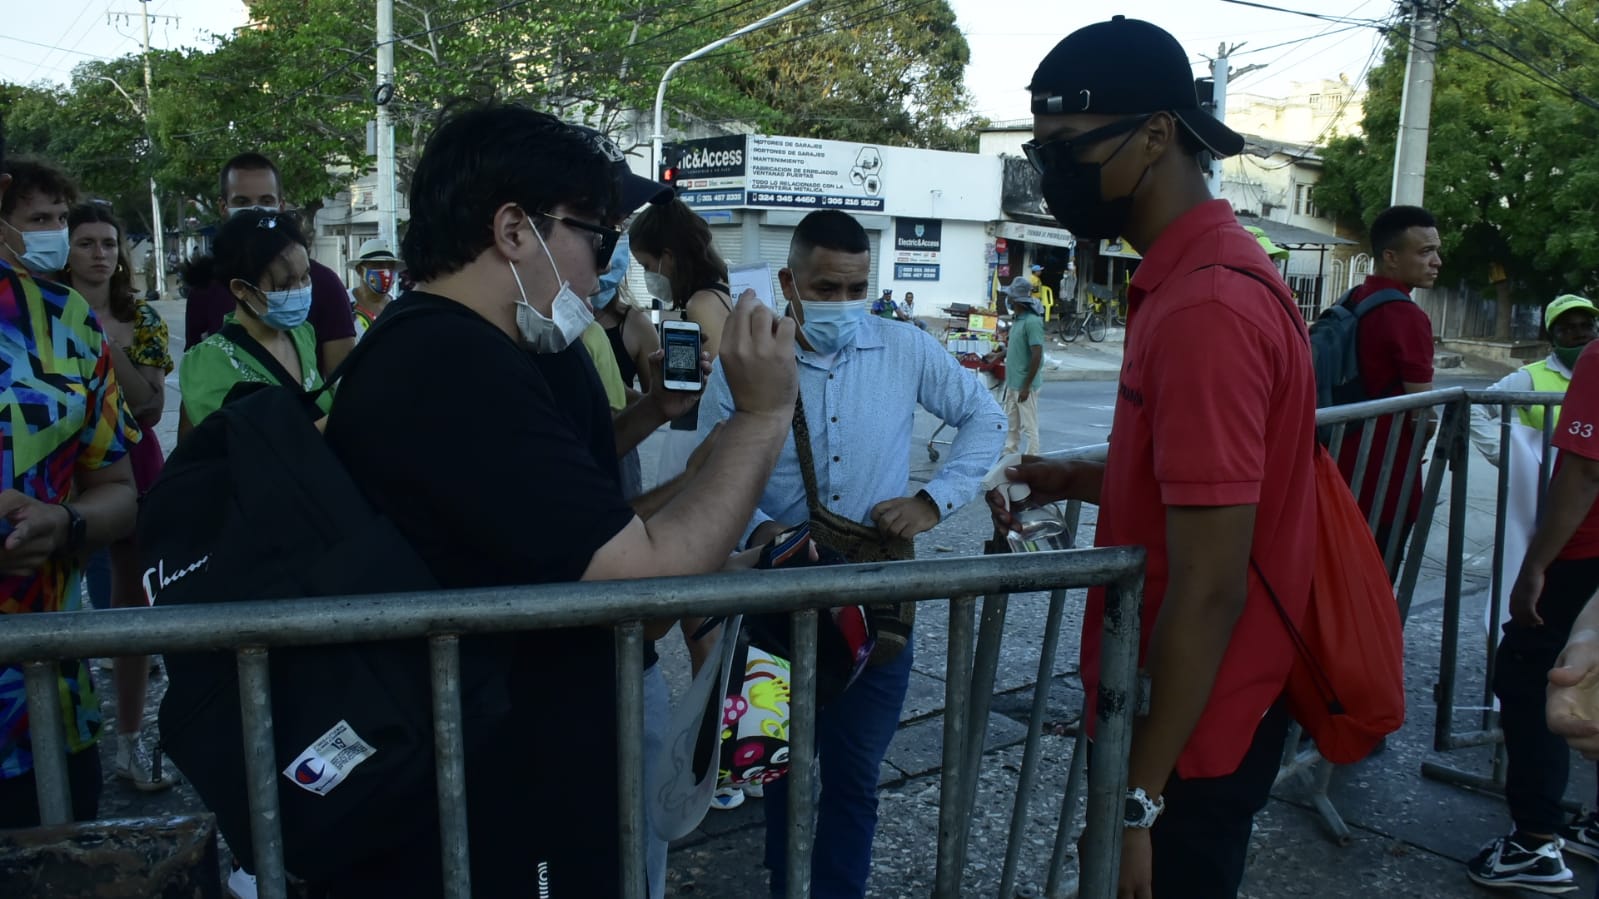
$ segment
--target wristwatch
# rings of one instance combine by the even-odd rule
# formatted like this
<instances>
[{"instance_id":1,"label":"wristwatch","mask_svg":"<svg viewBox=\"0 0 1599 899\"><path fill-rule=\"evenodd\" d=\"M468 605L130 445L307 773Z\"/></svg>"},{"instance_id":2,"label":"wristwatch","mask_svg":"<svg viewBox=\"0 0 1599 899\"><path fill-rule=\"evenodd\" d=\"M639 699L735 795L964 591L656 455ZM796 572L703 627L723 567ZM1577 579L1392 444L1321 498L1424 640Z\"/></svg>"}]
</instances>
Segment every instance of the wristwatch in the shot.
<instances>
[{"instance_id":1,"label":"wristwatch","mask_svg":"<svg viewBox=\"0 0 1599 899\"><path fill-rule=\"evenodd\" d=\"M63 555L77 554L86 545L87 527L85 519L70 505L63 504L62 508L67 512L69 519L66 544L60 549Z\"/></svg>"},{"instance_id":2,"label":"wristwatch","mask_svg":"<svg viewBox=\"0 0 1599 899\"><path fill-rule=\"evenodd\" d=\"M1165 803L1163 797L1156 797L1152 800L1143 788L1133 788L1126 792L1124 815L1124 827L1134 829L1150 829L1160 814L1164 811Z\"/></svg>"}]
</instances>

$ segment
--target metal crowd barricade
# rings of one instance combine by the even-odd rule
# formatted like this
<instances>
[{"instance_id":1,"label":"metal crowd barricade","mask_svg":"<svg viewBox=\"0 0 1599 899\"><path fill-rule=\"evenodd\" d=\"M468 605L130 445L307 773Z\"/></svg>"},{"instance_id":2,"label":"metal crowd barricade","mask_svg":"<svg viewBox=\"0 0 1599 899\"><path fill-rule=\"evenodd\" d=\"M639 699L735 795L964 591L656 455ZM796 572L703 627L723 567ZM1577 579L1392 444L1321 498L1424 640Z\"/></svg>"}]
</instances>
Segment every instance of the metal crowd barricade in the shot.
<instances>
[{"instance_id":1,"label":"metal crowd barricade","mask_svg":"<svg viewBox=\"0 0 1599 899\"><path fill-rule=\"evenodd\" d=\"M957 897L993 678L991 655L997 656L998 633L991 628L1012 591L1052 590L1055 635L1065 589L1095 585L1108 587L1096 766L1088 773L1082 895L1112 898L1119 869L1120 827L1133 722L1144 556L1139 547L815 568L779 573L759 572L512 588L10 616L0 635L0 662L23 663L30 708L38 793L43 824L61 824L71 819L64 733L56 695L56 660L229 649L237 654L253 844L259 893L265 899L286 897L268 662L274 647L428 638L429 642L445 896L471 896L464 785L467 776L461 734L459 637L559 627L613 626L618 646L620 894L631 899L644 896L641 621L658 618L789 611L794 617L787 895L809 897L810 856L813 843L816 609L847 604L928 600L957 594L950 604L950 665L946 714L945 777L940 813L937 897ZM989 595L977 654L988 673L973 672L973 612L978 594ZM1073 780L1081 781L1082 753L1073 764Z\"/></svg>"}]
</instances>

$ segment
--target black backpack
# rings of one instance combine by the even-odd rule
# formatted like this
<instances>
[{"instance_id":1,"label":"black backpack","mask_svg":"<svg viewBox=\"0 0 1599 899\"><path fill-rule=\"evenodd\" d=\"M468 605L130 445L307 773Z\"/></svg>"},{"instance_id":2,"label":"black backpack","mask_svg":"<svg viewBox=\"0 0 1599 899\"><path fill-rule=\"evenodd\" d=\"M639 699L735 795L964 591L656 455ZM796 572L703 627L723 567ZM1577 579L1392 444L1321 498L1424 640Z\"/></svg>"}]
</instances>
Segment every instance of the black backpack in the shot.
<instances>
[{"instance_id":1,"label":"black backpack","mask_svg":"<svg viewBox=\"0 0 1599 899\"><path fill-rule=\"evenodd\" d=\"M1357 305L1350 302L1354 289L1349 290L1334 304L1320 314L1309 330L1317 388L1317 407L1349 404L1369 399L1361 378L1358 356L1358 330L1360 319L1387 303L1408 300L1408 296L1395 288L1384 288L1365 298Z\"/></svg>"},{"instance_id":2,"label":"black backpack","mask_svg":"<svg viewBox=\"0 0 1599 899\"><path fill-rule=\"evenodd\" d=\"M374 510L314 425L316 394L276 385L237 390L176 447L141 506L137 532L147 591L155 606L228 602L427 590L438 586L427 566L393 524ZM273 725L286 870L314 881L405 843L433 825L436 807L429 671L425 642L411 641L275 649L270 652ZM246 869L254 870L244 763L237 664L233 652L166 654L169 685L160 709L161 749L173 759L212 813L235 856ZM475 721L467 736L470 744L492 737L492 723L509 715L503 660L491 652L463 654L463 714ZM398 308L372 329L332 379L335 383L397 319L423 311Z\"/></svg>"}]
</instances>

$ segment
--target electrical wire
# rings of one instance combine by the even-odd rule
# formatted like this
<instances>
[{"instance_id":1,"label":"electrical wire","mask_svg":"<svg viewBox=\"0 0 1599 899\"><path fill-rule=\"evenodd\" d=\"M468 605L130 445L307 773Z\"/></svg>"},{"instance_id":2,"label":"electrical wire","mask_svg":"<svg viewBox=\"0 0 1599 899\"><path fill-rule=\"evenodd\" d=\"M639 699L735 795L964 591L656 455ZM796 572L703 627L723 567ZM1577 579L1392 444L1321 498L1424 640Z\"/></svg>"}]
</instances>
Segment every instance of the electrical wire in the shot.
<instances>
[{"instance_id":1,"label":"electrical wire","mask_svg":"<svg viewBox=\"0 0 1599 899\"><path fill-rule=\"evenodd\" d=\"M1454 26L1458 40L1443 45L1466 51L1538 85L1599 112L1599 102L1576 87L1547 72L1521 52L1515 50L1489 28L1487 23L1466 7L1458 6L1450 11L1455 15L1441 20ZM1526 68L1519 68L1511 62L1487 52L1483 47L1491 49ZM1481 36L1475 38L1467 35L1467 26Z\"/></svg>"},{"instance_id":2,"label":"electrical wire","mask_svg":"<svg viewBox=\"0 0 1599 899\"><path fill-rule=\"evenodd\" d=\"M1373 26L1378 24L1378 20L1352 18L1347 16L1337 16L1285 8L1248 0L1221 0L1226 3L1294 15L1341 24L1357 24L1365 26Z\"/></svg>"}]
</instances>

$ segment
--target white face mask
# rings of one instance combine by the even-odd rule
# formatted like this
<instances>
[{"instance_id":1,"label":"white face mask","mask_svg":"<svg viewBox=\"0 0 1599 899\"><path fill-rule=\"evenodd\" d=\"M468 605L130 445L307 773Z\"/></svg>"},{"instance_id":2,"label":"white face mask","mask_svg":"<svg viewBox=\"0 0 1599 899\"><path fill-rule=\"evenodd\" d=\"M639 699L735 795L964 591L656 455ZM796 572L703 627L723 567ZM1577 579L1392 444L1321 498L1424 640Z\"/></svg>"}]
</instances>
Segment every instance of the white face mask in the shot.
<instances>
[{"instance_id":1,"label":"white face mask","mask_svg":"<svg viewBox=\"0 0 1599 899\"><path fill-rule=\"evenodd\" d=\"M644 279L647 292L652 296L660 300L663 305L671 306L672 300L672 287L670 279L658 272L644 272Z\"/></svg>"},{"instance_id":2,"label":"white face mask","mask_svg":"<svg viewBox=\"0 0 1599 899\"><path fill-rule=\"evenodd\" d=\"M543 248L560 287L552 305L553 318L545 316L528 303L527 296L514 262L508 261L521 298L515 305L516 324L524 347L533 352L542 354L562 352L578 340L594 319L589 304L572 290L569 282L561 278L557 267L542 237L534 226L533 232Z\"/></svg>"}]
</instances>

